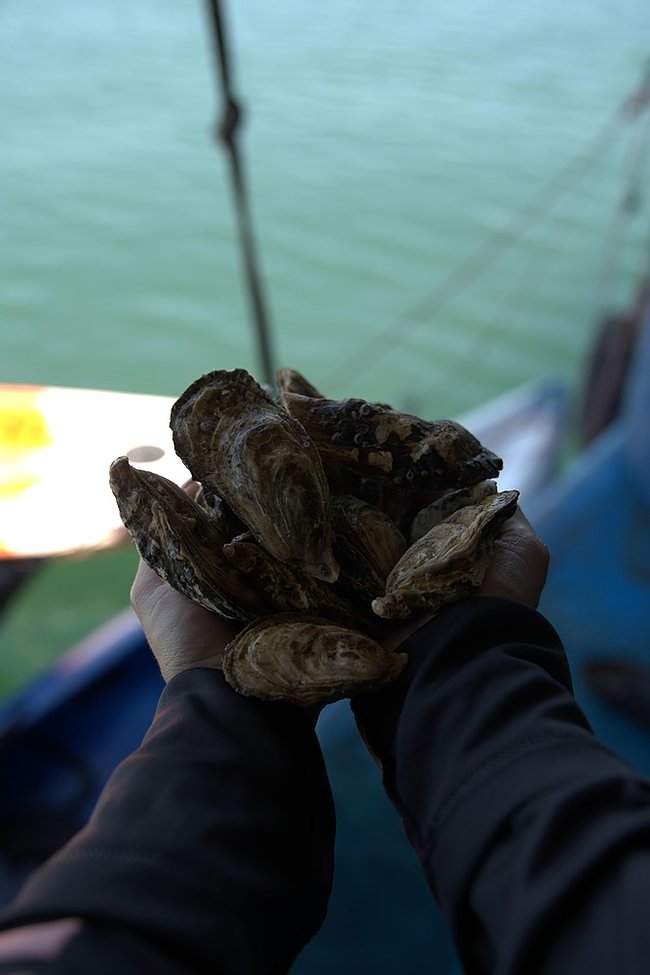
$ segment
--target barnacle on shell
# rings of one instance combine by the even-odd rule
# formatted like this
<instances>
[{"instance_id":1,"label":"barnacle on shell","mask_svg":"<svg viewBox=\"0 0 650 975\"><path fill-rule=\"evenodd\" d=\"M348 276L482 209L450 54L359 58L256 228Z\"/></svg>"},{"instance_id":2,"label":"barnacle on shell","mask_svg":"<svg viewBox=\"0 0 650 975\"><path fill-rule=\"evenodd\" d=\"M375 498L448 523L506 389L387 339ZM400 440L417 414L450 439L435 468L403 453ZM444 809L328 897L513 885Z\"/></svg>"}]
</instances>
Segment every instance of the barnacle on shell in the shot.
<instances>
[{"instance_id":1,"label":"barnacle on shell","mask_svg":"<svg viewBox=\"0 0 650 975\"><path fill-rule=\"evenodd\" d=\"M270 701L284 701L306 706L330 701L379 689L394 680L407 664L406 654L387 651L367 635L313 616L297 614L278 614L257 621L244 628L226 648L223 660L224 675L233 688L243 694Z\"/></svg>"},{"instance_id":2,"label":"barnacle on shell","mask_svg":"<svg viewBox=\"0 0 650 975\"><path fill-rule=\"evenodd\" d=\"M351 398L338 401L311 397L289 392L283 396L283 402L291 414L298 419L318 448L327 477L336 480L340 470L350 470L353 475L389 480L393 485L437 490L460 487L497 475L503 465L500 458L482 446L472 434L459 424L450 420L426 421L414 416L393 410L384 405Z\"/></svg>"},{"instance_id":3,"label":"barnacle on shell","mask_svg":"<svg viewBox=\"0 0 650 975\"><path fill-rule=\"evenodd\" d=\"M278 559L299 562L308 573L328 582L334 581L339 573L332 551L331 529L328 516L329 490L318 451L301 426L243 369L212 371L194 382L173 405L170 422L176 451L194 477L223 498L263 546Z\"/></svg>"}]
</instances>

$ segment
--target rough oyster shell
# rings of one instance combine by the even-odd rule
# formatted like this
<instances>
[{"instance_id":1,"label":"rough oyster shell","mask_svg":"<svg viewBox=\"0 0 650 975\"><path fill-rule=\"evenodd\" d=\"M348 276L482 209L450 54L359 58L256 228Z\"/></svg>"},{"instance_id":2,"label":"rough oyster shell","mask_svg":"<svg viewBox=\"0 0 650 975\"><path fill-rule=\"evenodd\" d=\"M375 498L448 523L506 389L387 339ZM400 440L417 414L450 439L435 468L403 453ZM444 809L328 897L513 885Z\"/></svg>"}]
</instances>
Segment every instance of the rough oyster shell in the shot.
<instances>
[{"instance_id":1,"label":"rough oyster shell","mask_svg":"<svg viewBox=\"0 0 650 975\"><path fill-rule=\"evenodd\" d=\"M244 370L213 371L192 384L173 406L171 422L176 450L202 488L195 502L174 484L148 472L131 469L124 458L113 463L110 480L124 520L145 559L164 578L191 599L229 620L255 621L227 648L225 670L231 683L244 694L308 705L368 691L389 683L405 666L406 655L388 653L367 634L386 632L385 620L434 611L469 591L482 580L498 524L515 510L517 491L477 501L488 477L497 475L502 462L465 429L448 420L430 422L358 399L330 401L294 369L278 370L279 403ZM404 553L412 521L414 532L428 533Z\"/></svg>"},{"instance_id":2,"label":"rough oyster shell","mask_svg":"<svg viewBox=\"0 0 650 975\"><path fill-rule=\"evenodd\" d=\"M227 540L246 531L246 527L230 508L225 501L202 484L195 496L196 502L208 512L218 525L223 537Z\"/></svg>"},{"instance_id":3,"label":"rough oyster shell","mask_svg":"<svg viewBox=\"0 0 650 975\"><path fill-rule=\"evenodd\" d=\"M328 475L332 495L347 495L356 497L378 509L388 516L402 534L407 537L414 517L420 510L431 502L439 493L406 486L396 486L388 480L356 475L351 469L340 468L336 470L330 469Z\"/></svg>"},{"instance_id":4,"label":"rough oyster shell","mask_svg":"<svg viewBox=\"0 0 650 975\"><path fill-rule=\"evenodd\" d=\"M280 399L288 410L285 400L285 396L296 394L314 398L326 399L320 391L312 384L298 371L287 367L280 367L276 373L276 378ZM373 405L390 411L392 408L390 405L382 403L374 403Z\"/></svg>"},{"instance_id":5,"label":"rough oyster shell","mask_svg":"<svg viewBox=\"0 0 650 975\"><path fill-rule=\"evenodd\" d=\"M309 575L298 564L276 560L248 532L236 537L224 546L223 554L236 568L251 579L251 584L258 588L276 613L295 611L314 614L353 628L363 625L370 628L378 622L370 610L370 600L364 608L354 606L331 586Z\"/></svg>"},{"instance_id":6,"label":"rough oyster shell","mask_svg":"<svg viewBox=\"0 0 650 975\"><path fill-rule=\"evenodd\" d=\"M222 547L226 539L218 521L198 504L180 487L156 473L131 467L127 457L120 457L111 464L109 479L122 519L144 560L175 589L193 601L230 621L248 621L269 612L269 606L249 584L248 580L222 556Z\"/></svg>"},{"instance_id":7,"label":"rough oyster shell","mask_svg":"<svg viewBox=\"0 0 650 975\"><path fill-rule=\"evenodd\" d=\"M299 372L288 367L279 367L276 372L276 381L281 401L284 395L292 393L298 394L309 397L322 398L322 394Z\"/></svg>"},{"instance_id":8,"label":"rough oyster shell","mask_svg":"<svg viewBox=\"0 0 650 975\"><path fill-rule=\"evenodd\" d=\"M473 504L497 492L496 482L487 480L465 488L461 488L445 494L420 510L413 520L410 531L410 540L412 544L454 512L468 505Z\"/></svg>"},{"instance_id":9,"label":"rough oyster shell","mask_svg":"<svg viewBox=\"0 0 650 975\"><path fill-rule=\"evenodd\" d=\"M318 452L302 427L243 369L213 371L201 377L186 390L173 406L170 424L177 453L194 477L224 499L262 545L278 559L298 562L310 574L325 581L334 582L339 572L332 551L331 530L328 517L329 491Z\"/></svg>"},{"instance_id":10,"label":"rough oyster shell","mask_svg":"<svg viewBox=\"0 0 650 975\"><path fill-rule=\"evenodd\" d=\"M411 546L393 569L386 582L386 595L374 600L372 606L375 613L386 619L404 618L419 612L437 613L445 604L465 595L481 583L492 552L493 540L500 524L514 513L519 495L518 491L505 491L485 498L479 502L456 511Z\"/></svg>"},{"instance_id":11,"label":"rough oyster shell","mask_svg":"<svg viewBox=\"0 0 650 975\"><path fill-rule=\"evenodd\" d=\"M331 701L381 688L396 678L406 665L408 655L385 650L368 636L309 615L282 614L262 619L246 627L226 648L223 661L223 670L227 681L239 693L270 701L286 701L304 706Z\"/></svg>"},{"instance_id":12,"label":"rough oyster shell","mask_svg":"<svg viewBox=\"0 0 650 975\"><path fill-rule=\"evenodd\" d=\"M334 537L334 552L341 569L335 588L369 610L373 598L384 589L386 577L407 548L406 540L392 520L379 509L356 497L347 495L333 495L330 508Z\"/></svg>"},{"instance_id":13,"label":"rough oyster shell","mask_svg":"<svg viewBox=\"0 0 650 975\"><path fill-rule=\"evenodd\" d=\"M395 486L407 486L438 490L465 486L497 475L503 465L501 459L482 446L474 436L459 424L450 420L425 421L415 416L398 412L382 405L351 398L338 401L310 397L294 393L285 393L282 400L290 413L298 419L318 448L327 477L336 482L339 469L350 470L353 475L390 480Z\"/></svg>"}]
</instances>

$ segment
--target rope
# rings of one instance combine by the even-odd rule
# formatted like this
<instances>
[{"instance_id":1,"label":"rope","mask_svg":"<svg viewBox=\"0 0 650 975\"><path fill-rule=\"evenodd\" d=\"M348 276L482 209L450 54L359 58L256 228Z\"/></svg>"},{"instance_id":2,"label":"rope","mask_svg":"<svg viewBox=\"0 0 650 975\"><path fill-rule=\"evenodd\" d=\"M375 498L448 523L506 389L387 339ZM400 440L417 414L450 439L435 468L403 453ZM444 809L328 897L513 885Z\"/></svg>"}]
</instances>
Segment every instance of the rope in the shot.
<instances>
[{"instance_id":1,"label":"rope","mask_svg":"<svg viewBox=\"0 0 650 975\"><path fill-rule=\"evenodd\" d=\"M242 119L242 110L233 92L232 77L229 52L220 0L207 0L208 15L210 19L217 60L217 68L222 98L222 116L217 127L217 137L224 147L228 159L247 291L257 343L261 376L264 382L273 387L274 373L269 324L258 265L252 222L242 159L239 147L238 136Z\"/></svg>"},{"instance_id":2,"label":"rope","mask_svg":"<svg viewBox=\"0 0 650 975\"><path fill-rule=\"evenodd\" d=\"M630 225L642 209L644 183L647 171L647 163L650 146L650 111L638 127L630 133L623 162L623 189L618 204L613 211L607 230L603 252L599 291L600 295L599 304L600 308L605 310L614 292L614 283L617 277L621 277L625 258L624 238L630 235Z\"/></svg>"},{"instance_id":3,"label":"rope","mask_svg":"<svg viewBox=\"0 0 650 975\"><path fill-rule=\"evenodd\" d=\"M594 137L565 164L526 202L509 217L503 225L481 243L472 254L443 278L431 291L405 311L402 316L371 339L322 380L323 384L348 382L375 364L423 324L422 317L437 313L526 234L539 219L553 208L611 147L618 129L629 116L639 114L650 106L650 66L646 71L639 87L622 101Z\"/></svg>"}]
</instances>

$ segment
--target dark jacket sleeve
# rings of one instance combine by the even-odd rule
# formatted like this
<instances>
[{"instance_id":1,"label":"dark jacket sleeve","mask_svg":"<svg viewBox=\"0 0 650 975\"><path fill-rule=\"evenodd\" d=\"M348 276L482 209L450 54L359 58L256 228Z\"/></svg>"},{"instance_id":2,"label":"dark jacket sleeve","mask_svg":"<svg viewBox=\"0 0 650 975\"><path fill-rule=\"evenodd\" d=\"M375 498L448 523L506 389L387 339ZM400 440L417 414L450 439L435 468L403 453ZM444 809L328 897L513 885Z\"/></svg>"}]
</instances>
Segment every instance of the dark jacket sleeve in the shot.
<instances>
[{"instance_id":1,"label":"dark jacket sleeve","mask_svg":"<svg viewBox=\"0 0 650 975\"><path fill-rule=\"evenodd\" d=\"M358 699L353 706L362 734L382 766L386 790L402 816L404 827L451 927L466 972L496 975L645 974L650 956L650 791L647 783L596 740L573 696L569 669L559 638L542 616L524 606L504 600L473 598L451 607L409 639L401 649L409 651L409 665L399 680L384 692Z\"/></svg>"},{"instance_id":2,"label":"dark jacket sleeve","mask_svg":"<svg viewBox=\"0 0 650 975\"><path fill-rule=\"evenodd\" d=\"M177 676L164 690L152 726L139 749L119 766L106 787L87 827L31 878L2 920L3 929L66 916L84 918L83 932L72 940L53 970L65 972L176 973L204 972L239 975L274 975L285 972L303 945L312 937L324 918L332 879L334 816L330 789L312 722L298 707L249 700L234 693L217 670L196 669Z\"/></svg>"}]
</instances>

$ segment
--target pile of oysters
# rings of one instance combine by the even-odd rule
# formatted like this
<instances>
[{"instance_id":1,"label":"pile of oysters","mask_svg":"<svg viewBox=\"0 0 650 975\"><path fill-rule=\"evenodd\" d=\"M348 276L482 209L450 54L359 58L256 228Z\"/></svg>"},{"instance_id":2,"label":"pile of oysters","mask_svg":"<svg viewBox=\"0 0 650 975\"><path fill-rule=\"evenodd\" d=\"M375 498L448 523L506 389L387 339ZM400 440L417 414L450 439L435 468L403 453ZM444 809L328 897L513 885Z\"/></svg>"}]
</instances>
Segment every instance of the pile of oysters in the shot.
<instances>
[{"instance_id":1,"label":"pile of oysters","mask_svg":"<svg viewBox=\"0 0 650 975\"><path fill-rule=\"evenodd\" d=\"M112 463L109 478L123 520L144 560L175 589L224 619L244 626L225 651L223 667L227 682L244 695L309 705L379 689L394 680L406 665L406 655L385 650L380 641L392 621L436 612L481 584L499 525L516 510L518 491L497 492L495 482L503 463L464 428L451 420L428 421L356 398L327 400L298 372L284 367L277 373L277 399L243 369L213 371L196 380L173 405L170 421L176 452L201 487L196 498L154 472L133 468L125 456Z\"/></svg>"}]
</instances>

